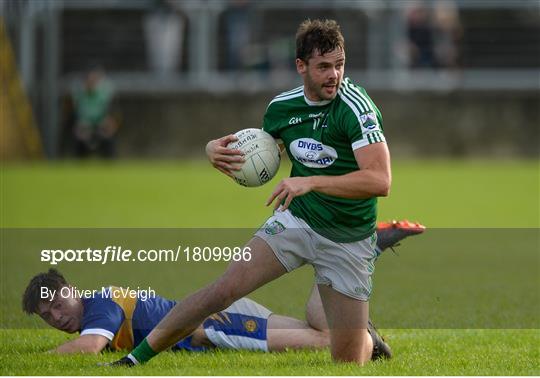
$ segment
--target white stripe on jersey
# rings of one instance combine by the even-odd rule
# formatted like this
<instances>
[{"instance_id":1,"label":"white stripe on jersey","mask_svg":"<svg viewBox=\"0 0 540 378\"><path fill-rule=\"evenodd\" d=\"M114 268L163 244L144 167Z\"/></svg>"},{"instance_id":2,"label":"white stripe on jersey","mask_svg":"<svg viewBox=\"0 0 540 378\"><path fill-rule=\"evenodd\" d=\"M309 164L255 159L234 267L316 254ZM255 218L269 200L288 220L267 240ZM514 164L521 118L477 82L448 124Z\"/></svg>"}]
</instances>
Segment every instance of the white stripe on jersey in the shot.
<instances>
[{"instance_id":1,"label":"white stripe on jersey","mask_svg":"<svg viewBox=\"0 0 540 378\"><path fill-rule=\"evenodd\" d=\"M107 330L99 328L90 328L88 329L84 329L80 334L80 336L89 335L100 335L105 337L109 340L112 341L114 337L113 333Z\"/></svg>"},{"instance_id":2,"label":"white stripe on jersey","mask_svg":"<svg viewBox=\"0 0 540 378\"><path fill-rule=\"evenodd\" d=\"M340 92L340 96L342 99L349 107L353 112L357 118L360 126L362 125L362 122L360 116L361 115L358 109L359 107L362 111L365 108L355 100L350 97L350 96L346 94L344 90L343 90L341 91Z\"/></svg>"},{"instance_id":3,"label":"white stripe on jersey","mask_svg":"<svg viewBox=\"0 0 540 378\"><path fill-rule=\"evenodd\" d=\"M375 112L369 101L365 97L354 85L345 83L343 87L343 94L348 96L355 103L359 106L363 114L370 111Z\"/></svg>"},{"instance_id":4,"label":"white stripe on jersey","mask_svg":"<svg viewBox=\"0 0 540 378\"><path fill-rule=\"evenodd\" d=\"M366 111L370 110L375 113L375 108L374 110L371 104L371 103L367 97L355 86L349 81L348 77L345 81L347 90L348 95L349 94L363 103L367 109Z\"/></svg>"},{"instance_id":5,"label":"white stripe on jersey","mask_svg":"<svg viewBox=\"0 0 540 378\"><path fill-rule=\"evenodd\" d=\"M304 95L303 90L302 91L285 96L281 97L277 97L272 100L269 104L269 107L272 103L277 102L284 101L292 98L299 97Z\"/></svg>"},{"instance_id":6,"label":"white stripe on jersey","mask_svg":"<svg viewBox=\"0 0 540 378\"><path fill-rule=\"evenodd\" d=\"M351 109L357 118L361 128L362 122L360 116L362 114L369 111L375 112L369 100L352 84L348 78L344 80L339 92L341 98ZM379 131L374 131L363 134L363 138L352 143L351 146L353 150L375 143L382 142L386 142L384 135Z\"/></svg>"},{"instance_id":7,"label":"white stripe on jersey","mask_svg":"<svg viewBox=\"0 0 540 378\"><path fill-rule=\"evenodd\" d=\"M383 134L377 131L372 133L365 135L365 137L364 138L354 142L351 144L352 150L355 150L377 142L387 143Z\"/></svg>"},{"instance_id":8,"label":"white stripe on jersey","mask_svg":"<svg viewBox=\"0 0 540 378\"><path fill-rule=\"evenodd\" d=\"M300 86L291 90L284 92L281 93L274 97L282 97L294 93L292 92L296 92L301 89L303 90L304 86Z\"/></svg>"},{"instance_id":9,"label":"white stripe on jersey","mask_svg":"<svg viewBox=\"0 0 540 378\"><path fill-rule=\"evenodd\" d=\"M370 107L367 101L362 97L360 97L358 92L354 90L355 88L348 84L345 84L343 89L343 93L349 97L356 103L358 104L363 114L369 111L374 111Z\"/></svg>"}]
</instances>

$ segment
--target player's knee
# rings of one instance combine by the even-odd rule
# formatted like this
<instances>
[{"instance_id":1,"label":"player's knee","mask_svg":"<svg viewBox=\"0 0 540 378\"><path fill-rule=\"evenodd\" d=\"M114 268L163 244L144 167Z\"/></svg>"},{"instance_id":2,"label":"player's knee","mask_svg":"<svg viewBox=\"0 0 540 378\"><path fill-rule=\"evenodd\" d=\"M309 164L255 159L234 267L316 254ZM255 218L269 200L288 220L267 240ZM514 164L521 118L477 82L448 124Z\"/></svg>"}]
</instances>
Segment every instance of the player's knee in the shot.
<instances>
[{"instance_id":1,"label":"player's knee","mask_svg":"<svg viewBox=\"0 0 540 378\"><path fill-rule=\"evenodd\" d=\"M333 361L340 363L353 362L363 365L365 361L362 357L361 352L353 348L349 349L345 348L337 350L333 348L332 349L331 353Z\"/></svg>"},{"instance_id":2,"label":"player's knee","mask_svg":"<svg viewBox=\"0 0 540 378\"><path fill-rule=\"evenodd\" d=\"M349 342L334 343L331 347L331 351L332 359L336 362L355 362L362 365L370 358L362 352L362 345L355 340L352 340Z\"/></svg>"},{"instance_id":3,"label":"player's knee","mask_svg":"<svg viewBox=\"0 0 540 378\"><path fill-rule=\"evenodd\" d=\"M363 365L366 361L361 360L360 356L358 355L354 355L350 353L342 353L336 354L332 353L332 360L337 363L348 363L352 362L356 363L360 365Z\"/></svg>"}]
</instances>

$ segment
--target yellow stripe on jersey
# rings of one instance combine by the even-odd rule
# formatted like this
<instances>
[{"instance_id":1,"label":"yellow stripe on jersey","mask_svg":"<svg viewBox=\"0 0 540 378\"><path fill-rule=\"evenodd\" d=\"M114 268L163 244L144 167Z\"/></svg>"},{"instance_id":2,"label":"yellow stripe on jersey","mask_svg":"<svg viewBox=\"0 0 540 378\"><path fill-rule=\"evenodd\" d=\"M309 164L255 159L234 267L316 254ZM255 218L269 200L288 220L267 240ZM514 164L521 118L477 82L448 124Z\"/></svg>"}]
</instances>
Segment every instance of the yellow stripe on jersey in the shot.
<instances>
[{"instance_id":1,"label":"yellow stripe on jersey","mask_svg":"<svg viewBox=\"0 0 540 378\"><path fill-rule=\"evenodd\" d=\"M231 323L231 321L227 313L223 312L219 312L211 315L206 319L210 319L215 320L223 324Z\"/></svg>"},{"instance_id":2,"label":"yellow stripe on jersey","mask_svg":"<svg viewBox=\"0 0 540 378\"><path fill-rule=\"evenodd\" d=\"M114 350L132 350L134 347L134 338L132 324L133 315L137 302L137 298L133 298L127 295L128 291L117 287L111 286L111 299L120 306L124 313L125 318L117 333L111 342L111 348Z\"/></svg>"}]
</instances>

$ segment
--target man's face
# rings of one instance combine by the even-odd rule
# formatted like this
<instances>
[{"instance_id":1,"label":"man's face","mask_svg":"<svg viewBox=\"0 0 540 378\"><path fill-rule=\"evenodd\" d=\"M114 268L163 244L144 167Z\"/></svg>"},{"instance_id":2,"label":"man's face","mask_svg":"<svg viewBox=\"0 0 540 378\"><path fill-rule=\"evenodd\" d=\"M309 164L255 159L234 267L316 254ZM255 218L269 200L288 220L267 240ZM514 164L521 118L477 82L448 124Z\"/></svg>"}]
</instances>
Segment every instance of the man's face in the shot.
<instances>
[{"instance_id":1,"label":"man's face","mask_svg":"<svg viewBox=\"0 0 540 378\"><path fill-rule=\"evenodd\" d=\"M80 299L69 296L63 297L60 293L60 288L56 293L53 301L44 300L39 303L37 312L40 317L51 326L55 328L69 333L73 333L79 330L81 325L83 310L83 306ZM68 293L68 289L64 289L64 293Z\"/></svg>"},{"instance_id":2,"label":"man's face","mask_svg":"<svg viewBox=\"0 0 540 378\"><path fill-rule=\"evenodd\" d=\"M342 81L344 72L345 54L342 48L337 48L321 56L318 50L313 53L311 58L306 62L300 59L296 59L297 72L302 76L304 83L305 93L308 98L313 101L331 100L335 98Z\"/></svg>"},{"instance_id":3,"label":"man's face","mask_svg":"<svg viewBox=\"0 0 540 378\"><path fill-rule=\"evenodd\" d=\"M93 92L95 90L102 78L102 75L100 71L94 70L87 73L85 81L86 90L89 92Z\"/></svg>"}]
</instances>

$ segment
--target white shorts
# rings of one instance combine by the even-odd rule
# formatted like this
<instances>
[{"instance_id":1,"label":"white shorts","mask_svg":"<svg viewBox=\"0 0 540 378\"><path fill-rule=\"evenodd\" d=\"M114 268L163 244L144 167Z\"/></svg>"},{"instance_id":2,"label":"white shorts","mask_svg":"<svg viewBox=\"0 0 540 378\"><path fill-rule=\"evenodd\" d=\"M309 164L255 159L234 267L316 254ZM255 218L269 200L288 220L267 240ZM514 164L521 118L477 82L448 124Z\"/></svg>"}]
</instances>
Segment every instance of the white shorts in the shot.
<instances>
[{"instance_id":1,"label":"white shorts","mask_svg":"<svg viewBox=\"0 0 540 378\"><path fill-rule=\"evenodd\" d=\"M334 242L314 232L303 219L294 216L288 209L284 211L276 211L255 234L266 242L271 248L278 259L289 272L307 263L313 266L315 273L316 283L330 286L335 290L350 297L364 301L368 301L372 290L372 283L371 276L374 271L374 264L379 254L375 249L376 243L376 233L364 240L348 243L342 243Z\"/></svg>"},{"instance_id":2,"label":"white shorts","mask_svg":"<svg viewBox=\"0 0 540 378\"><path fill-rule=\"evenodd\" d=\"M207 337L217 348L255 350L268 351L267 338L267 327L268 319L272 312L263 306L247 298L242 298L223 311L217 313L211 316L202 324Z\"/></svg>"}]
</instances>

